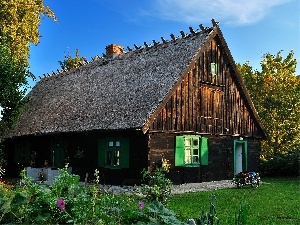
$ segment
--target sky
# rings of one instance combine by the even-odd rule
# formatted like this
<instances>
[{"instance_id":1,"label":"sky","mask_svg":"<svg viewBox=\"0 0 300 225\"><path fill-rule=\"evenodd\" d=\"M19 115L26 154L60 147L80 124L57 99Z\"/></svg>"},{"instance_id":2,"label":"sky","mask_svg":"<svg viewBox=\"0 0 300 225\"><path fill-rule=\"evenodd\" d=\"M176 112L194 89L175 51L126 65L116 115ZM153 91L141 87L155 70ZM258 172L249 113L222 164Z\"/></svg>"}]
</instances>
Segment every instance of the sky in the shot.
<instances>
[{"instance_id":1,"label":"sky","mask_svg":"<svg viewBox=\"0 0 300 225\"><path fill-rule=\"evenodd\" d=\"M296 74L300 75L300 0L294 0L183 0L133 0L129 1L123 0L44 0L44 4L48 6L55 12L58 22L43 16L39 29L41 37L40 42L37 46L32 45L30 52L30 71L36 76L37 80L45 74L62 69L57 61L63 61L65 56L70 55L74 58L76 49L78 49L81 57L85 56L88 60L97 55L101 56L105 51L105 47L113 43L126 47L134 48L134 44L142 46L144 42L151 44L153 40L160 41L161 37L170 40L170 33L180 37L180 31L189 32L189 26L199 30L199 23L209 27L213 26L210 19L214 18L218 22L227 44L236 63L244 63L248 61L253 68L259 70L263 54L268 53L275 55L282 50L281 56L285 56L293 49L294 57L298 63ZM30 80L30 85L34 86L35 82Z\"/></svg>"}]
</instances>

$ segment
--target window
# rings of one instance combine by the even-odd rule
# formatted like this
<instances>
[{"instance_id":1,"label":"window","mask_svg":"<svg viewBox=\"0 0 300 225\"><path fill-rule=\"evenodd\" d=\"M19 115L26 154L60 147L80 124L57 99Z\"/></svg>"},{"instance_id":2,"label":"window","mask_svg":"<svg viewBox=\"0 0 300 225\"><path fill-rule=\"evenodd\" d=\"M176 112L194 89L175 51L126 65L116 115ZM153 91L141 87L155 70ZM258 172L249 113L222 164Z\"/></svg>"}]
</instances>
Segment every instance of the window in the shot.
<instances>
[{"instance_id":1,"label":"window","mask_svg":"<svg viewBox=\"0 0 300 225\"><path fill-rule=\"evenodd\" d=\"M210 71L213 76L216 76L218 72L218 68L216 63L211 63L210 66Z\"/></svg>"},{"instance_id":2,"label":"window","mask_svg":"<svg viewBox=\"0 0 300 225\"><path fill-rule=\"evenodd\" d=\"M120 141L118 140L114 141L109 141L108 144L108 149L106 151L106 166L119 166L120 164Z\"/></svg>"},{"instance_id":3,"label":"window","mask_svg":"<svg viewBox=\"0 0 300 225\"><path fill-rule=\"evenodd\" d=\"M128 168L129 166L129 140L124 138L108 138L104 139L99 139L98 144L98 166L100 167L113 168Z\"/></svg>"},{"instance_id":4,"label":"window","mask_svg":"<svg viewBox=\"0 0 300 225\"><path fill-rule=\"evenodd\" d=\"M208 155L207 138L201 137L197 135L185 135L183 136L176 136L176 140L175 159L175 166L191 166L208 165Z\"/></svg>"},{"instance_id":5,"label":"window","mask_svg":"<svg viewBox=\"0 0 300 225\"><path fill-rule=\"evenodd\" d=\"M185 155L185 164L199 164L199 137L197 136L186 136L184 140L184 144L185 148L184 147Z\"/></svg>"}]
</instances>

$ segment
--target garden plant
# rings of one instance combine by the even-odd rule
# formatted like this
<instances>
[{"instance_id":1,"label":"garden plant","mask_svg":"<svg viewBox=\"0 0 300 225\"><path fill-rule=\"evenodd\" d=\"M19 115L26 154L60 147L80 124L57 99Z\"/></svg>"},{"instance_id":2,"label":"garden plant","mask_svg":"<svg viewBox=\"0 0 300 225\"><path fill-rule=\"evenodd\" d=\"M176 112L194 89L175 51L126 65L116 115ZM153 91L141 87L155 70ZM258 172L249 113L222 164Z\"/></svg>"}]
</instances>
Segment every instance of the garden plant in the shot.
<instances>
[{"instance_id":1,"label":"garden plant","mask_svg":"<svg viewBox=\"0 0 300 225\"><path fill-rule=\"evenodd\" d=\"M142 172L146 179L144 184L138 189L137 193L129 194L113 194L106 191L99 184L99 171L95 169L95 182L87 186L79 184L79 175L69 174L66 168L60 169L60 174L52 185L34 183L30 178L26 177L24 170L21 174L21 181L14 186L0 181L0 224L103 224L107 225L128 224L205 224L209 225L218 224L296 224L300 222L299 210L296 206L298 201L295 189L299 186L299 179L271 179L257 189L247 187L240 189L236 188L202 192L171 195L172 184L166 177L166 171L158 170L152 173ZM162 192L165 187L168 192ZM276 194L272 192L276 187Z\"/></svg>"}]
</instances>

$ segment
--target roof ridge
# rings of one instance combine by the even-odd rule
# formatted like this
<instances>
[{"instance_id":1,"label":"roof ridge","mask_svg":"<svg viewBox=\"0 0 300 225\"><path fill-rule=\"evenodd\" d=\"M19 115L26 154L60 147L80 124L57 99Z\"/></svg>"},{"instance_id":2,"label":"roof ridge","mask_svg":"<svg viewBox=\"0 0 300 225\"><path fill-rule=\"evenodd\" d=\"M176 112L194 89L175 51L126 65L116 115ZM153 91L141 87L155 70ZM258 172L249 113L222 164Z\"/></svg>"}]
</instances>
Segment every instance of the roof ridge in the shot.
<instances>
[{"instance_id":1,"label":"roof ridge","mask_svg":"<svg viewBox=\"0 0 300 225\"><path fill-rule=\"evenodd\" d=\"M172 33L170 34L171 40L168 40L163 37L161 37L161 42L152 39L153 45L146 42L143 42L144 46L139 46L135 44L133 44L135 49L131 48L127 45L128 52L125 51L125 52L114 58L110 58L108 57L103 53L102 52L102 56L97 55L93 57L92 56L90 61L89 61L85 59L83 63L79 63L81 64L79 67L73 68L69 70L64 69L60 70L58 68L56 72L52 71L52 74L47 73L43 74L43 77L39 76L38 76L40 80L38 81L44 80L48 80L49 78L61 76L65 75L71 72L79 69L95 61L102 60L101 64L97 66L100 66L105 65L110 62L112 61L124 59L128 54L133 53L139 53L144 50L147 50L170 43L187 38L188 38L201 34L212 31L214 27L217 27L219 23L212 19L211 22L212 20L213 27L204 27L203 24L199 24L199 28L195 30L190 26L189 29L190 33L184 33L184 31L180 30L180 33L181 37L177 36L176 36Z\"/></svg>"}]
</instances>

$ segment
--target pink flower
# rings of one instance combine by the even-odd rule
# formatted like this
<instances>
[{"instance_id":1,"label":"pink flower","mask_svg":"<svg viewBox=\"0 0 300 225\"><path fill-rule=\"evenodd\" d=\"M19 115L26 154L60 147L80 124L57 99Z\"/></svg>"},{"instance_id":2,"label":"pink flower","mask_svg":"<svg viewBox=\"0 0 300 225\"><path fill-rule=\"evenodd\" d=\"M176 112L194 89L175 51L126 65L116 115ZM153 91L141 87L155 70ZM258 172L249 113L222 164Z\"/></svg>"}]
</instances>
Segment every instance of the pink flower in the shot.
<instances>
[{"instance_id":1,"label":"pink flower","mask_svg":"<svg viewBox=\"0 0 300 225\"><path fill-rule=\"evenodd\" d=\"M143 209L144 207L144 202L140 200L138 203L139 207L139 209Z\"/></svg>"},{"instance_id":2,"label":"pink flower","mask_svg":"<svg viewBox=\"0 0 300 225\"><path fill-rule=\"evenodd\" d=\"M65 203L63 199L64 198L58 198L57 203L57 207L61 210L65 210Z\"/></svg>"}]
</instances>

